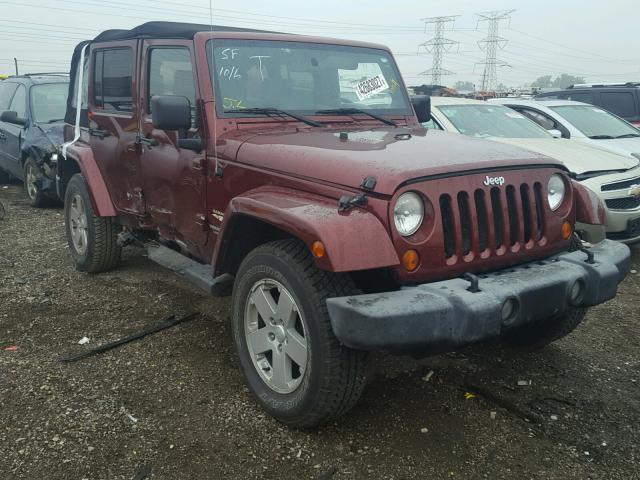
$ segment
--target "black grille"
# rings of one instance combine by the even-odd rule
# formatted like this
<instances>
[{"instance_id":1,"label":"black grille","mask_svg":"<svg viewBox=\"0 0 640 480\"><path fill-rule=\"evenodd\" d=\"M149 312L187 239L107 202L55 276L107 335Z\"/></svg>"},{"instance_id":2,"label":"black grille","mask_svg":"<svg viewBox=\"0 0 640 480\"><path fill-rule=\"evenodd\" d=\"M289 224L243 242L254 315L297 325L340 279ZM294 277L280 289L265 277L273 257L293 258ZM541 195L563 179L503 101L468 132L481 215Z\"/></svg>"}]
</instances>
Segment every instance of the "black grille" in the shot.
<instances>
[{"instance_id":1,"label":"black grille","mask_svg":"<svg viewBox=\"0 0 640 480\"><path fill-rule=\"evenodd\" d=\"M533 185L523 184L517 187L510 185L503 189L495 187L488 192L482 189L474 190L473 195L464 191L457 194L454 201L450 195L444 193L440 198L440 212L442 220L445 257L449 258L457 253L465 256L475 250L479 253L489 248L498 249L503 246L513 246L519 243L526 243L532 240L540 240L544 234L544 209L542 187L538 182Z\"/></svg>"},{"instance_id":2,"label":"black grille","mask_svg":"<svg viewBox=\"0 0 640 480\"><path fill-rule=\"evenodd\" d=\"M640 185L640 177L633 179L615 183L605 185L601 186L601 191L612 191L624 189L629 188L634 185Z\"/></svg>"},{"instance_id":3,"label":"black grille","mask_svg":"<svg viewBox=\"0 0 640 480\"><path fill-rule=\"evenodd\" d=\"M609 199L605 200L607 207L612 209L623 210L627 210L634 209L640 207L640 197L624 197L626 198Z\"/></svg>"}]
</instances>

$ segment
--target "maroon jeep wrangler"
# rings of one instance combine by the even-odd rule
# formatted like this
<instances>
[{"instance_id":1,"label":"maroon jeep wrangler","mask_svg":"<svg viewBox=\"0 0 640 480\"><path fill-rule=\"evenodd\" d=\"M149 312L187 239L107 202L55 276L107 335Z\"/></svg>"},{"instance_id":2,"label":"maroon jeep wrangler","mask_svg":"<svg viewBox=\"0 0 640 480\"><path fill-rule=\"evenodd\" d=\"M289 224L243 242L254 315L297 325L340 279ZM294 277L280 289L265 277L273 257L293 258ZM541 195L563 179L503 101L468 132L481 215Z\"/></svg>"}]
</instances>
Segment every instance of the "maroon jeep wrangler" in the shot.
<instances>
[{"instance_id":1,"label":"maroon jeep wrangler","mask_svg":"<svg viewBox=\"0 0 640 480\"><path fill-rule=\"evenodd\" d=\"M100 272L116 267L124 243L134 241L145 245L150 259L168 267L214 295L233 294L232 332L243 373L258 402L272 415L288 425L302 427L320 424L347 412L358 400L366 383L368 352L376 350L425 356L499 336L518 345L543 345L567 335L583 320L587 308L613 298L630 265L628 247L608 240L590 248L574 237L574 223L603 224L603 208L595 196L572 180L560 162L516 148L420 127L430 118L428 97L410 99L391 52L381 45L208 26L151 22L130 30L110 30L78 46L73 56L66 139L58 169L57 189L65 201L66 232L73 261L79 271Z\"/></svg>"}]
</instances>

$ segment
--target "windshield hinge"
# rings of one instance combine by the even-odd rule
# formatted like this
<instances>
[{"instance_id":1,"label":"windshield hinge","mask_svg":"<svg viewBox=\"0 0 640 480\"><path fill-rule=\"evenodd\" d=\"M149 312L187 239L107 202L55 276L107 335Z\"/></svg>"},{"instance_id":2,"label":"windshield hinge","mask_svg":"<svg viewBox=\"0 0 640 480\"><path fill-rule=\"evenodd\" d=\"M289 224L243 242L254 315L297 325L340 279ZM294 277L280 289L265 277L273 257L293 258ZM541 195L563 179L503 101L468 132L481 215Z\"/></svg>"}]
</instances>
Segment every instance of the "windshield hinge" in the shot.
<instances>
[{"instance_id":1,"label":"windshield hinge","mask_svg":"<svg viewBox=\"0 0 640 480\"><path fill-rule=\"evenodd\" d=\"M352 197L346 195L341 197L338 202L338 208L339 212L347 211L354 206L365 206L367 203L367 196L363 192Z\"/></svg>"}]
</instances>

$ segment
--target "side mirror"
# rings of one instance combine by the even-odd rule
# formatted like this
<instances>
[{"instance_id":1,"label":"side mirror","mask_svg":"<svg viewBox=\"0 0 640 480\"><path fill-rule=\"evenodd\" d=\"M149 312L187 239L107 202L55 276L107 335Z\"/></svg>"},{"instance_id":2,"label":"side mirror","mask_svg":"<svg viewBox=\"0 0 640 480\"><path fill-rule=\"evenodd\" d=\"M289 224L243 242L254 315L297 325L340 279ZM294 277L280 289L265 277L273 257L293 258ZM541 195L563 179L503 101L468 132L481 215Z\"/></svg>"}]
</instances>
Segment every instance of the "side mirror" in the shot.
<instances>
[{"instance_id":1,"label":"side mirror","mask_svg":"<svg viewBox=\"0 0 640 480\"><path fill-rule=\"evenodd\" d=\"M0 121L13 124L22 126L26 126L27 120L18 116L16 111L4 111L0 116Z\"/></svg>"},{"instance_id":2,"label":"side mirror","mask_svg":"<svg viewBox=\"0 0 640 480\"><path fill-rule=\"evenodd\" d=\"M431 121L431 102L429 96L414 96L410 98L419 123L425 123Z\"/></svg>"},{"instance_id":3,"label":"side mirror","mask_svg":"<svg viewBox=\"0 0 640 480\"><path fill-rule=\"evenodd\" d=\"M555 138L562 138L562 133L560 130L556 129L551 129L547 131Z\"/></svg>"},{"instance_id":4,"label":"side mirror","mask_svg":"<svg viewBox=\"0 0 640 480\"><path fill-rule=\"evenodd\" d=\"M164 95L152 96L151 102L152 112L152 119L154 127L161 130L178 131L188 130L191 126L191 107L189 99L183 96Z\"/></svg>"}]
</instances>

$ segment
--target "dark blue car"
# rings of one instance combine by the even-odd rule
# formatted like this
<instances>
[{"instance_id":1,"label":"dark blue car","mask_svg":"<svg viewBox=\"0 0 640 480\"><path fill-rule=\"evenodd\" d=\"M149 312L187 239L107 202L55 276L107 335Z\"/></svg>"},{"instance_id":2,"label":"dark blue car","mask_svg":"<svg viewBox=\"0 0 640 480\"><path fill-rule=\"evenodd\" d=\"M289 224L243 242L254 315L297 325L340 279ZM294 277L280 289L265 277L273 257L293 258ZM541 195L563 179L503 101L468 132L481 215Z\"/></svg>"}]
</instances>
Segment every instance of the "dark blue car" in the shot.
<instances>
[{"instance_id":1,"label":"dark blue car","mask_svg":"<svg viewBox=\"0 0 640 480\"><path fill-rule=\"evenodd\" d=\"M65 74L33 74L11 77L0 82L0 183L4 183L13 178L23 180L25 187L25 191L33 206L43 207L53 199L58 199L55 190L55 176L58 147L63 143L63 132L69 84L69 77Z\"/></svg>"}]
</instances>

